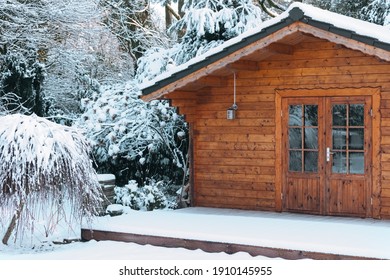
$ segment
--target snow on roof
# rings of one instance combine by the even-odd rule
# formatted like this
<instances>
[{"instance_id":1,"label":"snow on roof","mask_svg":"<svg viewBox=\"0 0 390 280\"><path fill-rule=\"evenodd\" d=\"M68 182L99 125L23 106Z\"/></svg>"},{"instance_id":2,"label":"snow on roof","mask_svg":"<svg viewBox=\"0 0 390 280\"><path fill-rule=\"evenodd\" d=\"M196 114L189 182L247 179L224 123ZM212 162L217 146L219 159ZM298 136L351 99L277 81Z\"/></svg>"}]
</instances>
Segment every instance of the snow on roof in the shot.
<instances>
[{"instance_id":1,"label":"snow on roof","mask_svg":"<svg viewBox=\"0 0 390 280\"><path fill-rule=\"evenodd\" d=\"M339 28L345 29L360 35L369 37L385 43L390 43L390 29L388 26L384 26L357 19L343 15L325 10L306 4L295 2L289 8L286 12L288 13L290 11L294 8L299 8L303 12L306 17L310 17L314 20L329 24L335 26Z\"/></svg>"},{"instance_id":2,"label":"snow on roof","mask_svg":"<svg viewBox=\"0 0 390 280\"><path fill-rule=\"evenodd\" d=\"M240 35L225 42L217 47L210 50L202 55L194 58L185 63L173 68L169 71L163 73L150 81L145 82L140 85L140 88L144 95L151 93L151 92L145 90L153 86L166 79L178 76L177 74L183 71L191 68L196 64L206 61L211 57L235 45L244 41L248 38L254 35L259 34L268 28L284 21L289 18L292 18L296 21L304 18L313 20L316 22L325 24L329 27L335 27L341 30L347 31L350 35L354 34L373 39L372 42L377 41L384 43L384 45L378 45L379 48L386 46L385 49L390 51L390 28L387 26L383 26L357 19L346 16L325 10L306 4L298 2L294 2L287 10L278 16L262 23L259 27L245 32Z\"/></svg>"}]
</instances>

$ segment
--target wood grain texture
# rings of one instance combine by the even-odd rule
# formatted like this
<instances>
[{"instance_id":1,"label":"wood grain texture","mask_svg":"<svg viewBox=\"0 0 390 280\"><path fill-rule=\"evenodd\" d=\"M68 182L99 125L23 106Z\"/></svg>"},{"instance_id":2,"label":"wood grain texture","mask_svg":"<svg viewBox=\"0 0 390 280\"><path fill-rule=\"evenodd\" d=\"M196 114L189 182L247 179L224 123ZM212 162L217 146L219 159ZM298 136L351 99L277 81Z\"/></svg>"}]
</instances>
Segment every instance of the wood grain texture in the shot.
<instances>
[{"instance_id":1,"label":"wood grain texture","mask_svg":"<svg viewBox=\"0 0 390 280\"><path fill-rule=\"evenodd\" d=\"M371 160L370 174L372 182L366 187L368 194L363 204L359 201L360 208L356 206L356 211L362 207L370 207L370 216L377 218L390 217L390 200L380 198L390 198L390 103L390 59L388 53L380 52L373 47L362 49L362 44L348 39L333 38L325 31L309 29L302 24L294 24L273 35L268 42L261 41L250 45L239 54L233 54L226 58L190 75L188 79L165 87L155 93L155 97L163 97L172 100L172 105L177 107L180 113L185 115L192 129L193 153L193 161L192 172L194 205L213 207L233 207L249 209L262 209L272 211L281 211L283 204L281 195L287 183L283 178L284 153L281 99L288 97L350 97L356 98L363 95L371 97L372 117L372 140L366 142L372 152L369 156ZM314 213L318 213L317 202L325 199L324 191L316 191L317 185L311 179L306 183L301 182L302 187L313 194L301 194L301 201L288 201L289 208L296 209L306 199L306 206ZM236 99L238 108L235 120L226 120L226 111L233 103L233 70L236 74ZM321 214L330 213L339 206L333 206L326 211L319 210ZM264 185L273 186L265 190L260 190ZM339 196L332 190L332 199ZM346 196L355 195L347 191ZM337 203L331 199L330 205Z\"/></svg>"}]
</instances>

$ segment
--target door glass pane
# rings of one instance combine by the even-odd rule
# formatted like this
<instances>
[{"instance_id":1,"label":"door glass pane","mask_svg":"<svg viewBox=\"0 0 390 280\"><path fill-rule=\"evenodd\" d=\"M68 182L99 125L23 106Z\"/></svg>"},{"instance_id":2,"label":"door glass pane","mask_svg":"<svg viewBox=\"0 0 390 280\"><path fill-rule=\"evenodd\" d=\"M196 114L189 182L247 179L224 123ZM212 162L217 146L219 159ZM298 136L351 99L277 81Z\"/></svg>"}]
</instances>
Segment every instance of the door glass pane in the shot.
<instances>
[{"instance_id":1,"label":"door glass pane","mask_svg":"<svg viewBox=\"0 0 390 280\"><path fill-rule=\"evenodd\" d=\"M290 151L289 154L289 169L290 171L294 171L301 172L302 170L302 155L301 151Z\"/></svg>"},{"instance_id":2,"label":"door glass pane","mask_svg":"<svg viewBox=\"0 0 390 280\"><path fill-rule=\"evenodd\" d=\"M346 110L347 105L343 104L337 104L332 106L332 112L333 126L345 126L347 117Z\"/></svg>"},{"instance_id":3,"label":"door glass pane","mask_svg":"<svg viewBox=\"0 0 390 280\"><path fill-rule=\"evenodd\" d=\"M352 104L350 105L349 114L349 125L352 126L364 126L364 104Z\"/></svg>"},{"instance_id":4,"label":"door glass pane","mask_svg":"<svg viewBox=\"0 0 390 280\"><path fill-rule=\"evenodd\" d=\"M290 105L289 108L289 126L302 126L302 105Z\"/></svg>"},{"instance_id":5,"label":"door glass pane","mask_svg":"<svg viewBox=\"0 0 390 280\"><path fill-rule=\"evenodd\" d=\"M347 166L346 153L344 152L334 152L333 157L332 172L335 173L347 173Z\"/></svg>"},{"instance_id":6,"label":"door glass pane","mask_svg":"<svg viewBox=\"0 0 390 280\"><path fill-rule=\"evenodd\" d=\"M350 152L349 155L349 161L350 173L357 174L364 174L364 153L362 152Z\"/></svg>"},{"instance_id":7,"label":"door glass pane","mask_svg":"<svg viewBox=\"0 0 390 280\"><path fill-rule=\"evenodd\" d=\"M341 149L345 149L346 147L346 129L342 128L333 128L332 133L333 145L333 149L339 150Z\"/></svg>"},{"instance_id":8,"label":"door glass pane","mask_svg":"<svg viewBox=\"0 0 390 280\"><path fill-rule=\"evenodd\" d=\"M304 148L307 149L317 149L318 147L318 129L316 128L305 128L305 139Z\"/></svg>"},{"instance_id":9,"label":"door glass pane","mask_svg":"<svg viewBox=\"0 0 390 280\"><path fill-rule=\"evenodd\" d=\"M318 105L306 105L304 106L305 110L305 126L317 126L318 124Z\"/></svg>"},{"instance_id":10,"label":"door glass pane","mask_svg":"<svg viewBox=\"0 0 390 280\"><path fill-rule=\"evenodd\" d=\"M349 149L354 150L364 150L364 128L353 128L349 129Z\"/></svg>"},{"instance_id":11,"label":"door glass pane","mask_svg":"<svg viewBox=\"0 0 390 280\"><path fill-rule=\"evenodd\" d=\"M302 147L302 129L300 128L290 128L289 131L289 148L292 149L301 149Z\"/></svg>"},{"instance_id":12,"label":"door glass pane","mask_svg":"<svg viewBox=\"0 0 390 280\"><path fill-rule=\"evenodd\" d=\"M303 104L301 105L289 105L288 136L289 160L289 172L317 172L318 168L318 105L310 105Z\"/></svg>"},{"instance_id":13,"label":"door glass pane","mask_svg":"<svg viewBox=\"0 0 390 280\"><path fill-rule=\"evenodd\" d=\"M313 152L309 151L311 152L305 152L304 155L305 159L304 160L305 170L303 171L308 172L317 172L318 170L318 152Z\"/></svg>"}]
</instances>

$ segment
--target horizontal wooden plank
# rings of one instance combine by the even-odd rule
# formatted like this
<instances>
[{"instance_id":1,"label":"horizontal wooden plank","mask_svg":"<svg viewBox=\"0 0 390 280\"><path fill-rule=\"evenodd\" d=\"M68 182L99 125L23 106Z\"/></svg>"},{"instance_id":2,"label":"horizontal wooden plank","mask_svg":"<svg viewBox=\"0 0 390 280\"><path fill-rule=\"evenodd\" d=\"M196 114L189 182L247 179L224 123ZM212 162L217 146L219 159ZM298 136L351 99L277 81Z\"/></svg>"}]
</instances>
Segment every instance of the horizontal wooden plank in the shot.
<instances>
[{"instance_id":1,"label":"horizontal wooden plank","mask_svg":"<svg viewBox=\"0 0 390 280\"><path fill-rule=\"evenodd\" d=\"M385 207L381 207L381 214L382 218L385 218L390 219L390 207L389 207L383 206Z\"/></svg>"},{"instance_id":2,"label":"horizontal wooden plank","mask_svg":"<svg viewBox=\"0 0 390 280\"><path fill-rule=\"evenodd\" d=\"M382 170L383 172L390 171L390 162L382 161L381 164Z\"/></svg>"},{"instance_id":3,"label":"horizontal wooden plank","mask_svg":"<svg viewBox=\"0 0 390 280\"><path fill-rule=\"evenodd\" d=\"M329 66L304 68L290 69L264 69L254 72L249 72L253 75L257 74L255 78L260 79L272 77L303 77L319 75L351 75L352 72L354 75L359 74L368 75L369 73L374 74L384 74L390 72L390 64L380 64L378 65L351 65Z\"/></svg>"},{"instance_id":4,"label":"horizontal wooden plank","mask_svg":"<svg viewBox=\"0 0 390 280\"><path fill-rule=\"evenodd\" d=\"M265 199L249 198L244 198L238 199L234 197L219 197L215 196L199 195L196 199L196 206L216 207L231 208L243 209L254 210L270 210L274 209L275 205L274 200Z\"/></svg>"},{"instance_id":5,"label":"horizontal wooden plank","mask_svg":"<svg viewBox=\"0 0 390 280\"><path fill-rule=\"evenodd\" d=\"M267 110L262 107L259 106L258 108L253 110L249 110L248 108L243 108L241 107L246 107L240 105L239 110L236 111L236 119L266 119L275 118L275 110ZM227 107L220 108L216 110L205 110L204 108L197 110L196 115L197 119L215 119L226 120L227 118L227 109L233 104L231 104Z\"/></svg>"},{"instance_id":6,"label":"horizontal wooden plank","mask_svg":"<svg viewBox=\"0 0 390 280\"><path fill-rule=\"evenodd\" d=\"M196 141L195 146L195 150L228 150L249 151L275 151L275 143L242 143L220 142L221 143L213 142L202 142Z\"/></svg>"},{"instance_id":7,"label":"horizontal wooden plank","mask_svg":"<svg viewBox=\"0 0 390 280\"><path fill-rule=\"evenodd\" d=\"M331 50L346 49L346 47L338 44L336 44L327 40L322 39L314 37L312 37L312 40L305 39L304 41L298 43L295 47L296 48L295 53L299 52L297 51L302 51L302 53L305 49L307 51L320 50ZM360 55L364 55L362 54L360 53Z\"/></svg>"},{"instance_id":8,"label":"horizontal wooden plank","mask_svg":"<svg viewBox=\"0 0 390 280\"><path fill-rule=\"evenodd\" d=\"M390 197L381 197L381 207L390 207Z\"/></svg>"},{"instance_id":9,"label":"horizontal wooden plank","mask_svg":"<svg viewBox=\"0 0 390 280\"><path fill-rule=\"evenodd\" d=\"M390 153L386 153L382 152L381 157L381 161L384 162L390 161Z\"/></svg>"},{"instance_id":10,"label":"horizontal wooden plank","mask_svg":"<svg viewBox=\"0 0 390 280\"><path fill-rule=\"evenodd\" d=\"M390 198L390 188L382 188L381 195L382 198Z\"/></svg>"},{"instance_id":11,"label":"horizontal wooden plank","mask_svg":"<svg viewBox=\"0 0 390 280\"><path fill-rule=\"evenodd\" d=\"M229 127L228 131L225 127L213 127L213 129L209 129L208 127L204 126L197 126L194 130L194 134L195 136L199 134L232 134L230 133L239 134L250 134L267 135L274 134L275 132L275 127L269 127L261 126L263 127L258 126L254 127L239 127L241 126L233 127ZM226 119L226 112L225 114L224 113Z\"/></svg>"},{"instance_id":12,"label":"horizontal wooden plank","mask_svg":"<svg viewBox=\"0 0 390 280\"><path fill-rule=\"evenodd\" d=\"M381 144L384 145L390 145L390 136L383 135L381 138Z\"/></svg>"},{"instance_id":13,"label":"horizontal wooden plank","mask_svg":"<svg viewBox=\"0 0 390 280\"><path fill-rule=\"evenodd\" d=\"M381 65L385 64L385 63L373 58L363 56L359 57L353 57L348 56L344 57L327 57L323 58L303 59L294 59L294 58L287 60L274 61L266 60L259 63L259 69L289 69L310 68L343 66L348 65L354 66L359 65L364 65L368 66L373 65ZM241 75L241 77L246 77L243 75Z\"/></svg>"},{"instance_id":14,"label":"horizontal wooden plank","mask_svg":"<svg viewBox=\"0 0 390 280\"><path fill-rule=\"evenodd\" d=\"M215 188L218 189L238 189L242 190L265 191L269 191L274 192L275 190L275 185L274 183L266 182L242 182L236 181L234 182L226 180L199 180L201 181L196 181L196 186L203 189Z\"/></svg>"},{"instance_id":15,"label":"horizontal wooden plank","mask_svg":"<svg viewBox=\"0 0 390 280\"><path fill-rule=\"evenodd\" d=\"M386 127L382 126L380 128L381 132L380 130L382 136L390 136L390 127Z\"/></svg>"},{"instance_id":16,"label":"horizontal wooden plank","mask_svg":"<svg viewBox=\"0 0 390 280\"><path fill-rule=\"evenodd\" d=\"M381 145L381 153L390 153L390 145Z\"/></svg>"},{"instance_id":17,"label":"horizontal wooden plank","mask_svg":"<svg viewBox=\"0 0 390 280\"><path fill-rule=\"evenodd\" d=\"M202 165L198 163L194 168L195 172L204 172L224 174L242 174L265 175L275 175L275 167L273 166L260 166L262 165L261 160L257 162L259 166L244 166L238 165L234 166L212 165L207 164Z\"/></svg>"},{"instance_id":18,"label":"horizontal wooden plank","mask_svg":"<svg viewBox=\"0 0 390 280\"><path fill-rule=\"evenodd\" d=\"M216 127L214 126L224 127L228 127L247 126L251 127L256 126L275 126L275 119L239 119L229 120L223 119L225 120L217 119L198 119L197 124L197 126Z\"/></svg>"},{"instance_id":19,"label":"horizontal wooden plank","mask_svg":"<svg viewBox=\"0 0 390 280\"><path fill-rule=\"evenodd\" d=\"M238 89L236 96L236 100L238 103L253 102L273 102L275 97L274 94L269 93L263 93L264 88L260 86L252 87L248 87L242 84ZM228 87L224 88L212 88L205 93L199 96L199 99L203 99L208 101L217 102L221 102L226 97L229 101L233 101L233 94L232 87ZM268 92L273 89L267 89Z\"/></svg>"},{"instance_id":20,"label":"horizontal wooden plank","mask_svg":"<svg viewBox=\"0 0 390 280\"><path fill-rule=\"evenodd\" d=\"M227 109L231 107L233 103L233 99L229 100L220 100L220 102L210 103L203 103L199 104L196 108L197 112L206 111L216 111L220 110L226 112ZM270 102L256 102L237 103L239 107L238 110L244 111L248 111L250 110L252 111L268 109L274 109L275 107L275 103L270 101Z\"/></svg>"},{"instance_id":21,"label":"horizontal wooden plank","mask_svg":"<svg viewBox=\"0 0 390 280\"><path fill-rule=\"evenodd\" d=\"M294 51L293 56L284 55L272 56L266 60L278 61L295 60L318 59L328 58L345 57L362 57L362 53L354 50L349 49L345 48L334 48L320 49L320 50L312 48L307 48L300 50L297 47Z\"/></svg>"},{"instance_id":22,"label":"horizontal wooden plank","mask_svg":"<svg viewBox=\"0 0 390 280\"><path fill-rule=\"evenodd\" d=\"M195 181L196 180L209 180L207 181L214 180L231 180L232 182L236 181L243 182L267 182L274 183L275 181L275 175L264 175L242 174L221 174L215 173L201 172L197 172L194 176Z\"/></svg>"},{"instance_id":23,"label":"horizontal wooden plank","mask_svg":"<svg viewBox=\"0 0 390 280\"><path fill-rule=\"evenodd\" d=\"M201 134L196 137L197 141L208 142L222 142L220 141L227 142L252 142L271 143L275 142L275 135L251 134L234 134L228 133L230 134Z\"/></svg>"},{"instance_id":24,"label":"horizontal wooden plank","mask_svg":"<svg viewBox=\"0 0 390 280\"><path fill-rule=\"evenodd\" d=\"M239 165L244 166L259 166L261 163L261 166L274 166L275 162L275 159L271 158L256 159L246 158L215 158L201 157L197 156L194 160L195 165L201 164L202 165L206 164L213 165L235 166Z\"/></svg>"},{"instance_id":25,"label":"horizontal wooden plank","mask_svg":"<svg viewBox=\"0 0 390 280\"><path fill-rule=\"evenodd\" d=\"M231 189L223 189L223 190L215 188L207 189L198 188L197 191L197 195L200 196L212 196L224 198L229 198L244 199L249 198L264 199L268 199L272 200L276 197L274 192L260 191L245 190Z\"/></svg>"},{"instance_id":26,"label":"horizontal wooden plank","mask_svg":"<svg viewBox=\"0 0 390 280\"><path fill-rule=\"evenodd\" d=\"M319 73L315 73L314 75L308 76L300 76L298 80L296 77L285 77L281 76L277 77L270 77L266 79L262 78L263 79L245 79L236 82L238 87L244 86L247 87L256 86L285 87L310 86L314 87L318 87L318 85L324 85L335 88L340 87L351 87L351 85L356 86L366 87L371 86L375 87L382 86L386 86L386 83L389 83L389 77L384 73L373 73L370 75L351 73L348 75L327 75Z\"/></svg>"},{"instance_id":27,"label":"horizontal wooden plank","mask_svg":"<svg viewBox=\"0 0 390 280\"><path fill-rule=\"evenodd\" d=\"M272 151L267 151L235 150L195 150L195 155L200 157L203 158L244 158L256 160L271 159L275 159L275 153Z\"/></svg>"},{"instance_id":28,"label":"horizontal wooden plank","mask_svg":"<svg viewBox=\"0 0 390 280\"><path fill-rule=\"evenodd\" d=\"M380 111L381 117L386 118L390 118L390 107L386 106L388 107L384 107L380 109ZM385 100L388 101L390 100Z\"/></svg>"}]
</instances>

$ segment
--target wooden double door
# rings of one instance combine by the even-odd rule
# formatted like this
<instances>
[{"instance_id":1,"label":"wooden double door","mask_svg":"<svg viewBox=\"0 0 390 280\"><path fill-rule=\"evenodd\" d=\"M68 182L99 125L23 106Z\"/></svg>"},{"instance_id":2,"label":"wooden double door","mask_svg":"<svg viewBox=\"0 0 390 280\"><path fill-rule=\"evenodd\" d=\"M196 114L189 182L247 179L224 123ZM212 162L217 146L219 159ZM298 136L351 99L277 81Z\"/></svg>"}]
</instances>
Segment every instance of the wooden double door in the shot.
<instances>
[{"instance_id":1,"label":"wooden double door","mask_svg":"<svg viewBox=\"0 0 390 280\"><path fill-rule=\"evenodd\" d=\"M282 98L282 206L284 211L310 213L325 215L334 215L371 217L372 150L372 122L371 117L372 113L370 96L355 96L351 97L314 97Z\"/></svg>"}]
</instances>

